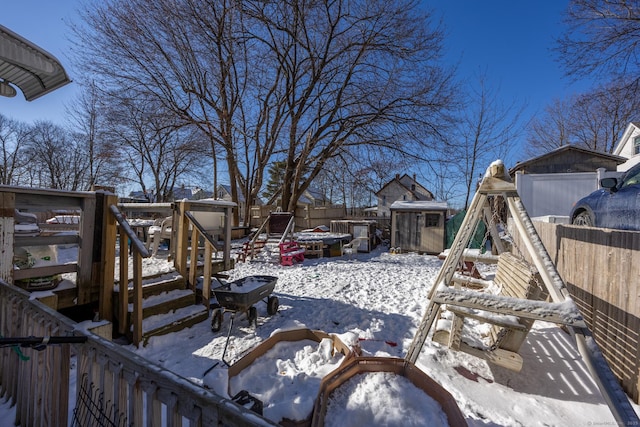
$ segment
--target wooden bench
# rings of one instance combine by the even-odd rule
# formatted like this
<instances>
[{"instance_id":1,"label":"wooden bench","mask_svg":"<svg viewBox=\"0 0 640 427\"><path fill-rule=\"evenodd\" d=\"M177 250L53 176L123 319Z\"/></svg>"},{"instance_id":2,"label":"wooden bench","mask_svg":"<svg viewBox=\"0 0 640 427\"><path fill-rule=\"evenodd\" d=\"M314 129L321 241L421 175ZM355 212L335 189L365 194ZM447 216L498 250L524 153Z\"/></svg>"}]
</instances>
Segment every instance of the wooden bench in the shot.
<instances>
[{"instance_id":1,"label":"wooden bench","mask_svg":"<svg viewBox=\"0 0 640 427\"><path fill-rule=\"evenodd\" d=\"M320 241L308 241L300 242L299 245L305 249L305 257L310 258L308 257L322 258L324 254L324 245L323 241L319 240Z\"/></svg>"},{"instance_id":2,"label":"wooden bench","mask_svg":"<svg viewBox=\"0 0 640 427\"><path fill-rule=\"evenodd\" d=\"M498 295L459 289L449 289L438 291L434 297L435 303L446 305L446 310L453 314L450 330L436 328L433 340L454 349L466 352L512 370L519 371L522 366L522 357L517 353L538 316L535 310L536 304L528 301L526 306L517 300L537 301L543 304L547 296L538 273L531 270L528 264L510 253L502 253L499 258L493 283L501 289ZM464 318L469 318L492 325L484 347L476 343L465 342L463 335ZM545 320L567 323L560 313L555 313L550 308L550 314Z\"/></svg>"},{"instance_id":3,"label":"wooden bench","mask_svg":"<svg viewBox=\"0 0 640 427\"><path fill-rule=\"evenodd\" d=\"M279 244L280 252L280 261L281 265L286 266L291 266L295 263L304 261L305 248L301 247L298 243L294 241L288 242L283 242Z\"/></svg>"}]
</instances>

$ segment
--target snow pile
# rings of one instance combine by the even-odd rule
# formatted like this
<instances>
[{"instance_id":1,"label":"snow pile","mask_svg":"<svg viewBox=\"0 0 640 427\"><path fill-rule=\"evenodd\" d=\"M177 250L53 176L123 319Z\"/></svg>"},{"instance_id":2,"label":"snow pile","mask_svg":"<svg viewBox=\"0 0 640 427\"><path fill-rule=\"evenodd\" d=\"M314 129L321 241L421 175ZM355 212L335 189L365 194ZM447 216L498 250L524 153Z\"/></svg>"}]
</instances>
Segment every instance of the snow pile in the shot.
<instances>
[{"instance_id":1,"label":"snow pile","mask_svg":"<svg viewBox=\"0 0 640 427\"><path fill-rule=\"evenodd\" d=\"M408 378L388 372L371 372L359 374L347 380L333 391L328 400L324 422L325 426L337 427L364 426L389 426L418 427L427 426L436 427L449 425L446 415L439 403L413 384Z\"/></svg>"},{"instance_id":2,"label":"snow pile","mask_svg":"<svg viewBox=\"0 0 640 427\"><path fill-rule=\"evenodd\" d=\"M295 420L303 420L312 414L315 397L318 392L321 379L330 372L338 367L344 359L343 355L339 353L333 355L333 341L329 338L324 338L320 343L310 340L305 340L290 342L278 342L270 349L237 375L229 379L229 395L234 396L244 389L263 402L263 413L265 417L277 422L284 419Z\"/></svg>"}]
</instances>

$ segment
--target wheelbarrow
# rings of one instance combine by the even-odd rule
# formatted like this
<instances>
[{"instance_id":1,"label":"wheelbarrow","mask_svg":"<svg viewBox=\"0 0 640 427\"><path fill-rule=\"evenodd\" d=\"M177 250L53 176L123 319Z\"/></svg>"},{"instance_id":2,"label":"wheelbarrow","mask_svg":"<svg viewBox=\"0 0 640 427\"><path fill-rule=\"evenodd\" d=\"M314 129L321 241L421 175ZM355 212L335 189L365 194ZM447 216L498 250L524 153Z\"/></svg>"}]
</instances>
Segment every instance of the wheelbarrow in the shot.
<instances>
[{"instance_id":1,"label":"wheelbarrow","mask_svg":"<svg viewBox=\"0 0 640 427\"><path fill-rule=\"evenodd\" d=\"M241 312L245 312L250 325L257 325L257 308L253 305L262 300L267 304L267 313L271 315L275 314L279 307L279 299L275 296L271 296L277 281L277 277L262 275L249 276L230 282L225 282L219 279L221 286L211 289L218 303L211 304L212 312L211 330L217 333L221 328L224 314L228 311L232 313L231 319L232 323L236 313Z\"/></svg>"},{"instance_id":2,"label":"wheelbarrow","mask_svg":"<svg viewBox=\"0 0 640 427\"><path fill-rule=\"evenodd\" d=\"M277 313L279 306L279 299L275 296L271 296L277 281L277 277L264 275L258 275L254 276L249 276L229 282L221 280L221 276L215 277L221 285L211 290L217 302L209 305L212 310L211 331L218 332L221 328L225 312L231 312L231 317L225 347L223 354L222 360L227 363L224 358L229 341L235 315L240 312L245 312L250 325L257 326L257 309L254 305L262 300L267 304L267 313L270 315Z\"/></svg>"}]
</instances>

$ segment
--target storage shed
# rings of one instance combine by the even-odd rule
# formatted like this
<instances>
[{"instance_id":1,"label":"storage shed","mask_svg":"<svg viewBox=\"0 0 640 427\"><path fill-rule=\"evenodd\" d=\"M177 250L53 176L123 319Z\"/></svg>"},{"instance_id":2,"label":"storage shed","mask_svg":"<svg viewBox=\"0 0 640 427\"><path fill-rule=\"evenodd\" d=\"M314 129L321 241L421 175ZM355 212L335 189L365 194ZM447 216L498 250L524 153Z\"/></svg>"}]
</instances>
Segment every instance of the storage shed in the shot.
<instances>
[{"instance_id":1,"label":"storage shed","mask_svg":"<svg viewBox=\"0 0 640 427\"><path fill-rule=\"evenodd\" d=\"M442 252L445 248L445 222L448 206L446 202L424 201L396 201L390 206L391 216L391 248L399 248L403 251L415 251L421 253L436 254Z\"/></svg>"}]
</instances>

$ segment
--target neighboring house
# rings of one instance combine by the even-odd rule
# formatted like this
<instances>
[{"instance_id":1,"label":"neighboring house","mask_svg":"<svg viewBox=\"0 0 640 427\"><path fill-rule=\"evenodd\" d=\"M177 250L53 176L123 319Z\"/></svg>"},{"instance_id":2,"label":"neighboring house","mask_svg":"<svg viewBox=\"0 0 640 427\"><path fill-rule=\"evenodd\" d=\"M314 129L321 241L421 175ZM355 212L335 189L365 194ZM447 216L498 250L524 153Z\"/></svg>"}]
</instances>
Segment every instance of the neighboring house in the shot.
<instances>
[{"instance_id":1,"label":"neighboring house","mask_svg":"<svg viewBox=\"0 0 640 427\"><path fill-rule=\"evenodd\" d=\"M212 197L212 193L206 191L196 186L194 187L188 187L184 186L174 187L172 190L172 196L170 201L178 201L186 199L189 200L199 200ZM157 197L154 191L152 190L146 193L142 191L133 191L129 193L128 198L130 202L145 202L152 203L157 202Z\"/></svg>"},{"instance_id":2,"label":"neighboring house","mask_svg":"<svg viewBox=\"0 0 640 427\"><path fill-rule=\"evenodd\" d=\"M393 203L397 201L430 201L434 199L433 193L417 182L414 174L413 178L406 174L400 176L398 173L394 178L383 186L376 194L378 200L377 217L390 217L390 208Z\"/></svg>"},{"instance_id":3,"label":"neighboring house","mask_svg":"<svg viewBox=\"0 0 640 427\"><path fill-rule=\"evenodd\" d=\"M310 187L306 190L305 190L298 200L298 206L317 206L329 206L332 204L330 199L321 191L318 188ZM278 202L280 199L280 191L277 191L271 198L267 204L271 205L275 204L279 204Z\"/></svg>"},{"instance_id":4,"label":"neighboring house","mask_svg":"<svg viewBox=\"0 0 640 427\"><path fill-rule=\"evenodd\" d=\"M610 174L617 174L609 171L616 171L617 167L625 161L623 157L569 145L558 148L540 156L518 163L508 173L515 182L518 193L530 217L554 217L554 221L561 221L568 220L568 216L574 203L598 188L600 179Z\"/></svg>"},{"instance_id":5,"label":"neighboring house","mask_svg":"<svg viewBox=\"0 0 640 427\"><path fill-rule=\"evenodd\" d=\"M623 157L628 160L618 166L618 171L626 171L636 164L640 163L640 123L636 123L630 122L615 148L613 154L619 156Z\"/></svg>"},{"instance_id":6,"label":"neighboring house","mask_svg":"<svg viewBox=\"0 0 640 427\"><path fill-rule=\"evenodd\" d=\"M142 191L131 191L128 196L127 198L121 198L120 200L121 202L132 203L149 203L150 201L150 196L146 193Z\"/></svg>"},{"instance_id":7,"label":"neighboring house","mask_svg":"<svg viewBox=\"0 0 640 427\"><path fill-rule=\"evenodd\" d=\"M177 201L186 199L189 200L199 200L212 197L212 193L206 191L201 188L196 186L192 187L187 187L183 185L179 187L174 187L172 190L173 197L173 201Z\"/></svg>"},{"instance_id":8,"label":"neighboring house","mask_svg":"<svg viewBox=\"0 0 640 427\"><path fill-rule=\"evenodd\" d=\"M298 204L313 206L324 206L331 205L331 202L328 197L319 190L311 187L303 192L302 196L298 199Z\"/></svg>"},{"instance_id":9,"label":"neighboring house","mask_svg":"<svg viewBox=\"0 0 640 427\"><path fill-rule=\"evenodd\" d=\"M219 184L216 191L216 198L219 200L229 201L233 201L231 193L231 186L227 184ZM238 191L238 210L240 217L240 222L244 224L244 215L246 204L246 200L239 188ZM249 206L263 206L264 202L258 197L256 197Z\"/></svg>"}]
</instances>

